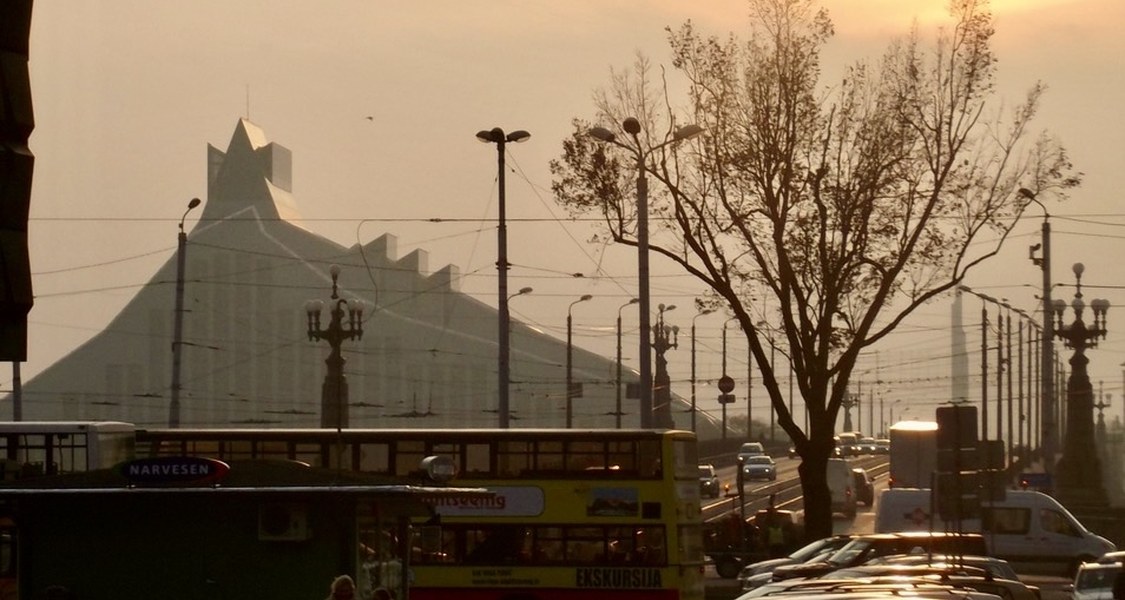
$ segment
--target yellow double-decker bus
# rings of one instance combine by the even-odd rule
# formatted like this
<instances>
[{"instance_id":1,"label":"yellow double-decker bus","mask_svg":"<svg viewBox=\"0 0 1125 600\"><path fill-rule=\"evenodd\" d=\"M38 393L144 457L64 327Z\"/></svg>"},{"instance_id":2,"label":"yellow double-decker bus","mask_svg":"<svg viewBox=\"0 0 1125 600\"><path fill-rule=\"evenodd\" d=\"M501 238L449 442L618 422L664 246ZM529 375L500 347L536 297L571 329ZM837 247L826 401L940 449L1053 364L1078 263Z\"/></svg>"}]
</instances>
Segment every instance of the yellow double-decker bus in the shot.
<instances>
[{"instance_id":1,"label":"yellow double-decker bus","mask_svg":"<svg viewBox=\"0 0 1125 600\"><path fill-rule=\"evenodd\" d=\"M696 438L690 431L510 429L470 430L280 429L138 430L138 456L195 455L230 461L253 459L291 459L312 465L403 477L420 476L424 459L438 456L455 472L454 485L491 490L491 497L437 501L434 518L418 522L406 542L368 538L364 530L357 533L358 588L366 593L380 587L409 594L413 600L561 600L582 592L584 600L697 600L703 598L703 560Z\"/></svg>"}]
</instances>

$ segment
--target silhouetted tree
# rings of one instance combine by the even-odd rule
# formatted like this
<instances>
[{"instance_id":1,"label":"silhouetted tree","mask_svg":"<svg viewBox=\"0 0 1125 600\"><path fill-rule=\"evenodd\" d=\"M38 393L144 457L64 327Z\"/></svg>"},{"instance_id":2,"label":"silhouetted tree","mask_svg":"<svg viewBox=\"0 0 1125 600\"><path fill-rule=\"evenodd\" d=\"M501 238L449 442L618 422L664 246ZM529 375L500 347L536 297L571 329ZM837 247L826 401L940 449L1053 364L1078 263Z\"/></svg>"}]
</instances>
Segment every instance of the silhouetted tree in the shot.
<instances>
[{"instance_id":1,"label":"silhouetted tree","mask_svg":"<svg viewBox=\"0 0 1125 600\"><path fill-rule=\"evenodd\" d=\"M713 302L739 319L779 423L800 453L808 538L831 533L830 503L825 474L837 418L859 353L890 333L920 306L958 284L970 269L996 254L1031 199L1018 189L1062 193L1079 182L1061 145L1048 135L1028 130L1044 88L1037 82L1013 111L997 107L992 19L985 0L952 0L952 23L926 48L916 28L890 45L878 63L856 62L831 87L821 85L820 53L834 32L828 14L808 0L750 0L751 32L748 42L701 35L690 22L668 32L673 66L687 86L675 87L642 56L595 95L595 121L577 120L560 158L552 162L554 195L573 213L604 216L600 234L626 245L636 245L636 164L641 156L648 179L656 180L650 192L651 248L706 284ZM787 386L789 362L777 362L786 372L775 374L768 359L771 342L792 362L796 382L810 413L806 432L790 414L778 378ZM705 135L672 144L673 132L688 122L705 127ZM591 123L610 127L625 151L590 136ZM620 129L624 118L636 117L641 131L634 135ZM686 98L674 101L672 89L686 89Z\"/></svg>"}]
</instances>

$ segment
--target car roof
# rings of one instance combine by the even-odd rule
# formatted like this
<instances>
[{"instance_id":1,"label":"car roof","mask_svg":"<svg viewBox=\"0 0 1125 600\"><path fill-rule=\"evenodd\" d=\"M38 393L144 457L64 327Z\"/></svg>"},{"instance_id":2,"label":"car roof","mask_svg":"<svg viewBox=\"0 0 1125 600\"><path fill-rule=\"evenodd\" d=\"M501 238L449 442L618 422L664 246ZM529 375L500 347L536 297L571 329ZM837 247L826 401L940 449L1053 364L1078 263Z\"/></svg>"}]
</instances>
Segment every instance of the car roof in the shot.
<instances>
[{"instance_id":1,"label":"car roof","mask_svg":"<svg viewBox=\"0 0 1125 600\"><path fill-rule=\"evenodd\" d=\"M764 596L783 598L787 600L803 599L808 600L841 600L877 598L900 598L905 595L914 598L939 598L974 600L993 599L998 597L931 581L919 582L901 581L871 582L851 580L818 580L789 580L765 585L740 597L747 599Z\"/></svg>"},{"instance_id":2,"label":"car roof","mask_svg":"<svg viewBox=\"0 0 1125 600\"><path fill-rule=\"evenodd\" d=\"M985 569L997 575L1010 575L1015 574L1014 568L1006 560L990 556L976 555L915 554L906 554L902 555L889 555L873 558L865 564L874 565L962 565L974 566Z\"/></svg>"}]
</instances>

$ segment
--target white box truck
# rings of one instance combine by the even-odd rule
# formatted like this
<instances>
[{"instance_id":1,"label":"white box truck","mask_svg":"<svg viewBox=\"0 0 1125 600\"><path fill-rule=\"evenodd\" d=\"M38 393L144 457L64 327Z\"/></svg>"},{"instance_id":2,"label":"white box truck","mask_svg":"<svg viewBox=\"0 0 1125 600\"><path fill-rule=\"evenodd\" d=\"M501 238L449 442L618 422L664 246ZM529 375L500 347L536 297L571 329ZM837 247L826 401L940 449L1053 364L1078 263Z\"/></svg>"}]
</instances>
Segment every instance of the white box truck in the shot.
<instances>
[{"instance_id":1,"label":"white box truck","mask_svg":"<svg viewBox=\"0 0 1125 600\"><path fill-rule=\"evenodd\" d=\"M889 458L890 466L888 486L894 488L931 488L932 473L937 469L937 436L938 426L936 421L901 421L891 425L889 432Z\"/></svg>"},{"instance_id":2,"label":"white box truck","mask_svg":"<svg viewBox=\"0 0 1125 600\"><path fill-rule=\"evenodd\" d=\"M961 531L982 533L991 555L1008 560L1021 573L1072 576L1082 562L1094 560L1115 548L1113 543L1085 528L1070 512L1051 496L1036 491L1007 490L1005 501L982 504L979 518L961 520ZM907 531L942 531L952 528L955 524L942 522L931 510L931 489L897 489L883 490L876 505L875 533L889 533Z\"/></svg>"}]
</instances>

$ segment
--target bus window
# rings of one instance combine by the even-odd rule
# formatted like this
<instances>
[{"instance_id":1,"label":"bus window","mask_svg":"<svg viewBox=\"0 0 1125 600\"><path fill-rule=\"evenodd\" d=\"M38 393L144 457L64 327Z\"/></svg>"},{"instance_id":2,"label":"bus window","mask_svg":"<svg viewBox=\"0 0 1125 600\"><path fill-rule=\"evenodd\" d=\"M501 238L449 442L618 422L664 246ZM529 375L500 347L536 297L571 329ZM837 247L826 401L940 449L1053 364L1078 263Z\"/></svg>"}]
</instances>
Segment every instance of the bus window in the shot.
<instances>
[{"instance_id":1,"label":"bus window","mask_svg":"<svg viewBox=\"0 0 1125 600\"><path fill-rule=\"evenodd\" d=\"M362 443L358 445L360 454L358 468L361 472L387 474L391 473L390 464L390 458L389 444L385 443Z\"/></svg>"},{"instance_id":2,"label":"bus window","mask_svg":"<svg viewBox=\"0 0 1125 600\"><path fill-rule=\"evenodd\" d=\"M394 446L394 475L399 476L408 476L418 471L421 461L427 456L425 444L424 440L410 439L408 440L399 440Z\"/></svg>"},{"instance_id":3,"label":"bus window","mask_svg":"<svg viewBox=\"0 0 1125 600\"><path fill-rule=\"evenodd\" d=\"M509 479L517 478L522 474L530 472L534 469L534 443L522 440L505 440L497 442L497 457L496 473L498 478Z\"/></svg>"},{"instance_id":4,"label":"bus window","mask_svg":"<svg viewBox=\"0 0 1125 600\"><path fill-rule=\"evenodd\" d=\"M484 443L474 444L470 443L465 445L464 468L464 475L479 477L490 476L492 472L490 461L491 450L488 443Z\"/></svg>"}]
</instances>

